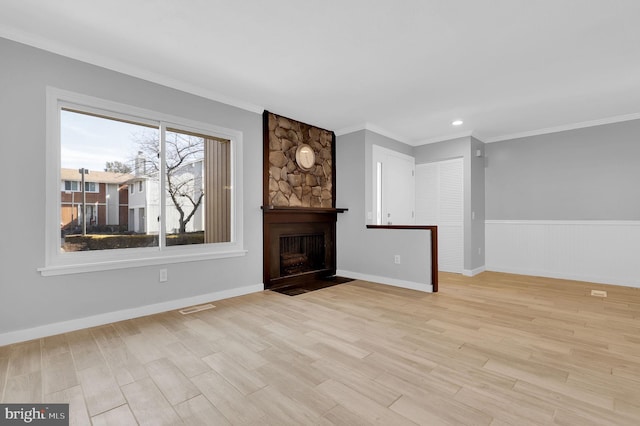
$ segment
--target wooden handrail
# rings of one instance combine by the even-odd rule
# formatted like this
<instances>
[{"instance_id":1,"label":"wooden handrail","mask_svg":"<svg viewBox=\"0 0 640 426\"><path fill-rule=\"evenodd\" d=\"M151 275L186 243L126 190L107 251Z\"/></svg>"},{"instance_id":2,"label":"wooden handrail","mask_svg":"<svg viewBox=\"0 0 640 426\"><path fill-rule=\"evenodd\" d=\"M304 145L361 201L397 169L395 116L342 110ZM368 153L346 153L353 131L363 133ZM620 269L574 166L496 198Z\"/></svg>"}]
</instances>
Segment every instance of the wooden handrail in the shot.
<instances>
[{"instance_id":1,"label":"wooden handrail","mask_svg":"<svg viewBox=\"0 0 640 426\"><path fill-rule=\"evenodd\" d=\"M367 229L388 229L411 230L429 230L431 235L431 275L433 292L438 292L438 259L437 226L418 225L366 225Z\"/></svg>"}]
</instances>

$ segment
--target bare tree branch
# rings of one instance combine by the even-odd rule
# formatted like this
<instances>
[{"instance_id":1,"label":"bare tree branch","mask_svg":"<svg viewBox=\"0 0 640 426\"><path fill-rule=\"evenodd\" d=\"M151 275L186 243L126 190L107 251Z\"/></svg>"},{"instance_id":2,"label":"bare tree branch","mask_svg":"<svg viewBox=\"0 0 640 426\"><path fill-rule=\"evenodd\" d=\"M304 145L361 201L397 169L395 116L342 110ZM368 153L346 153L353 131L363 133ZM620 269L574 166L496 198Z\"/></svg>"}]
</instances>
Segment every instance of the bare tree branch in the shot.
<instances>
[{"instance_id":1,"label":"bare tree branch","mask_svg":"<svg viewBox=\"0 0 640 426\"><path fill-rule=\"evenodd\" d=\"M203 161L205 140L201 137L167 131L165 145L166 189L169 196L179 215L179 233L185 233L187 225L192 219L201 204L204 197L204 187L187 168L191 165ZM159 176L160 170L160 160L161 150L158 132L145 132L137 137L139 155L144 161L144 173L150 176Z\"/></svg>"}]
</instances>

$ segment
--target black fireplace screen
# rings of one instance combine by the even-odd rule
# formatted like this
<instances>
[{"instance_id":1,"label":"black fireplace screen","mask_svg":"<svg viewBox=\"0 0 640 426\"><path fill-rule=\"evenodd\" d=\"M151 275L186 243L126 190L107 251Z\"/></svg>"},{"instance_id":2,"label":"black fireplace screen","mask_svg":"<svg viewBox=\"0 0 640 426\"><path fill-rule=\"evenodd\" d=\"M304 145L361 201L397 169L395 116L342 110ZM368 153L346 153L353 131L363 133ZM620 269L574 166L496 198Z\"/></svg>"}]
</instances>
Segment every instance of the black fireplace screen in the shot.
<instances>
[{"instance_id":1,"label":"black fireplace screen","mask_svg":"<svg viewBox=\"0 0 640 426\"><path fill-rule=\"evenodd\" d=\"M280 236L280 276L288 276L325 268L325 237L323 233L307 234L288 235Z\"/></svg>"}]
</instances>

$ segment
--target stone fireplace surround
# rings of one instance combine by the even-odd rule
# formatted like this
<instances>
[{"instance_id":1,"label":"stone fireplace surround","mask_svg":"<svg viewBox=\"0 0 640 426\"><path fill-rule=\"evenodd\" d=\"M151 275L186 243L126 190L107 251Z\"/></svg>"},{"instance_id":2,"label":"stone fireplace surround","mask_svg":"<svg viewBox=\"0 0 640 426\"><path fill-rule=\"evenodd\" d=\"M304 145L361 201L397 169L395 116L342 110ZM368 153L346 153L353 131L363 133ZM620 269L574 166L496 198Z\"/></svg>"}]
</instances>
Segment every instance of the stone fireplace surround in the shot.
<instances>
[{"instance_id":1,"label":"stone fireplace surround","mask_svg":"<svg viewBox=\"0 0 640 426\"><path fill-rule=\"evenodd\" d=\"M335 133L265 111L263 117L263 272L265 289L272 289L298 286L306 281L334 276L336 272L336 230L337 214L347 210L335 208ZM295 151L300 144L306 144L313 148L315 155L315 167L305 171L295 162ZM314 243L292 243L297 238L314 238ZM316 241L321 235L323 243ZM282 264L283 259L288 266Z\"/></svg>"}]
</instances>

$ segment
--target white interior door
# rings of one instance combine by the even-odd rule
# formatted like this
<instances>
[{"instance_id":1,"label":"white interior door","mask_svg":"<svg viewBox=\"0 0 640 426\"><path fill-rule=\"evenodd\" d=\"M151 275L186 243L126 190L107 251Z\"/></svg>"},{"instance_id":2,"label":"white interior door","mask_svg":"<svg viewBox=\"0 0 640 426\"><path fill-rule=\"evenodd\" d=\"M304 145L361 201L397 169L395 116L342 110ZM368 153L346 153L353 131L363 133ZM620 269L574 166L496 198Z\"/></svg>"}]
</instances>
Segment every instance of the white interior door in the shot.
<instances>
[{"instance_id":1,"label":"white interior door","mask_svg":"<svg viewBox=\"0 0 640 426\"><path fill-rule=\"evenodd\" d=\"M415 220L415 161L413 157L374 145L373 152L375 184L374 183L375 192L374 197L376 224L385 225L400 225L413 224Z\"/></svg>"},{"instance_id":2,"label":"white interior door","mask_svg":"<svg viewBox=\"0 0 640 426\"><path fill-rule=\"evenodd\" d=\"M464 178L463 158L417 165L415 182L416 192L415 200L416 208L416 224L431 225L438 225L438 260L439 270L449 272L462 273L464 264L464 218L463 214L464 196L463 190Z\"/></svg>"}]
</instances>

